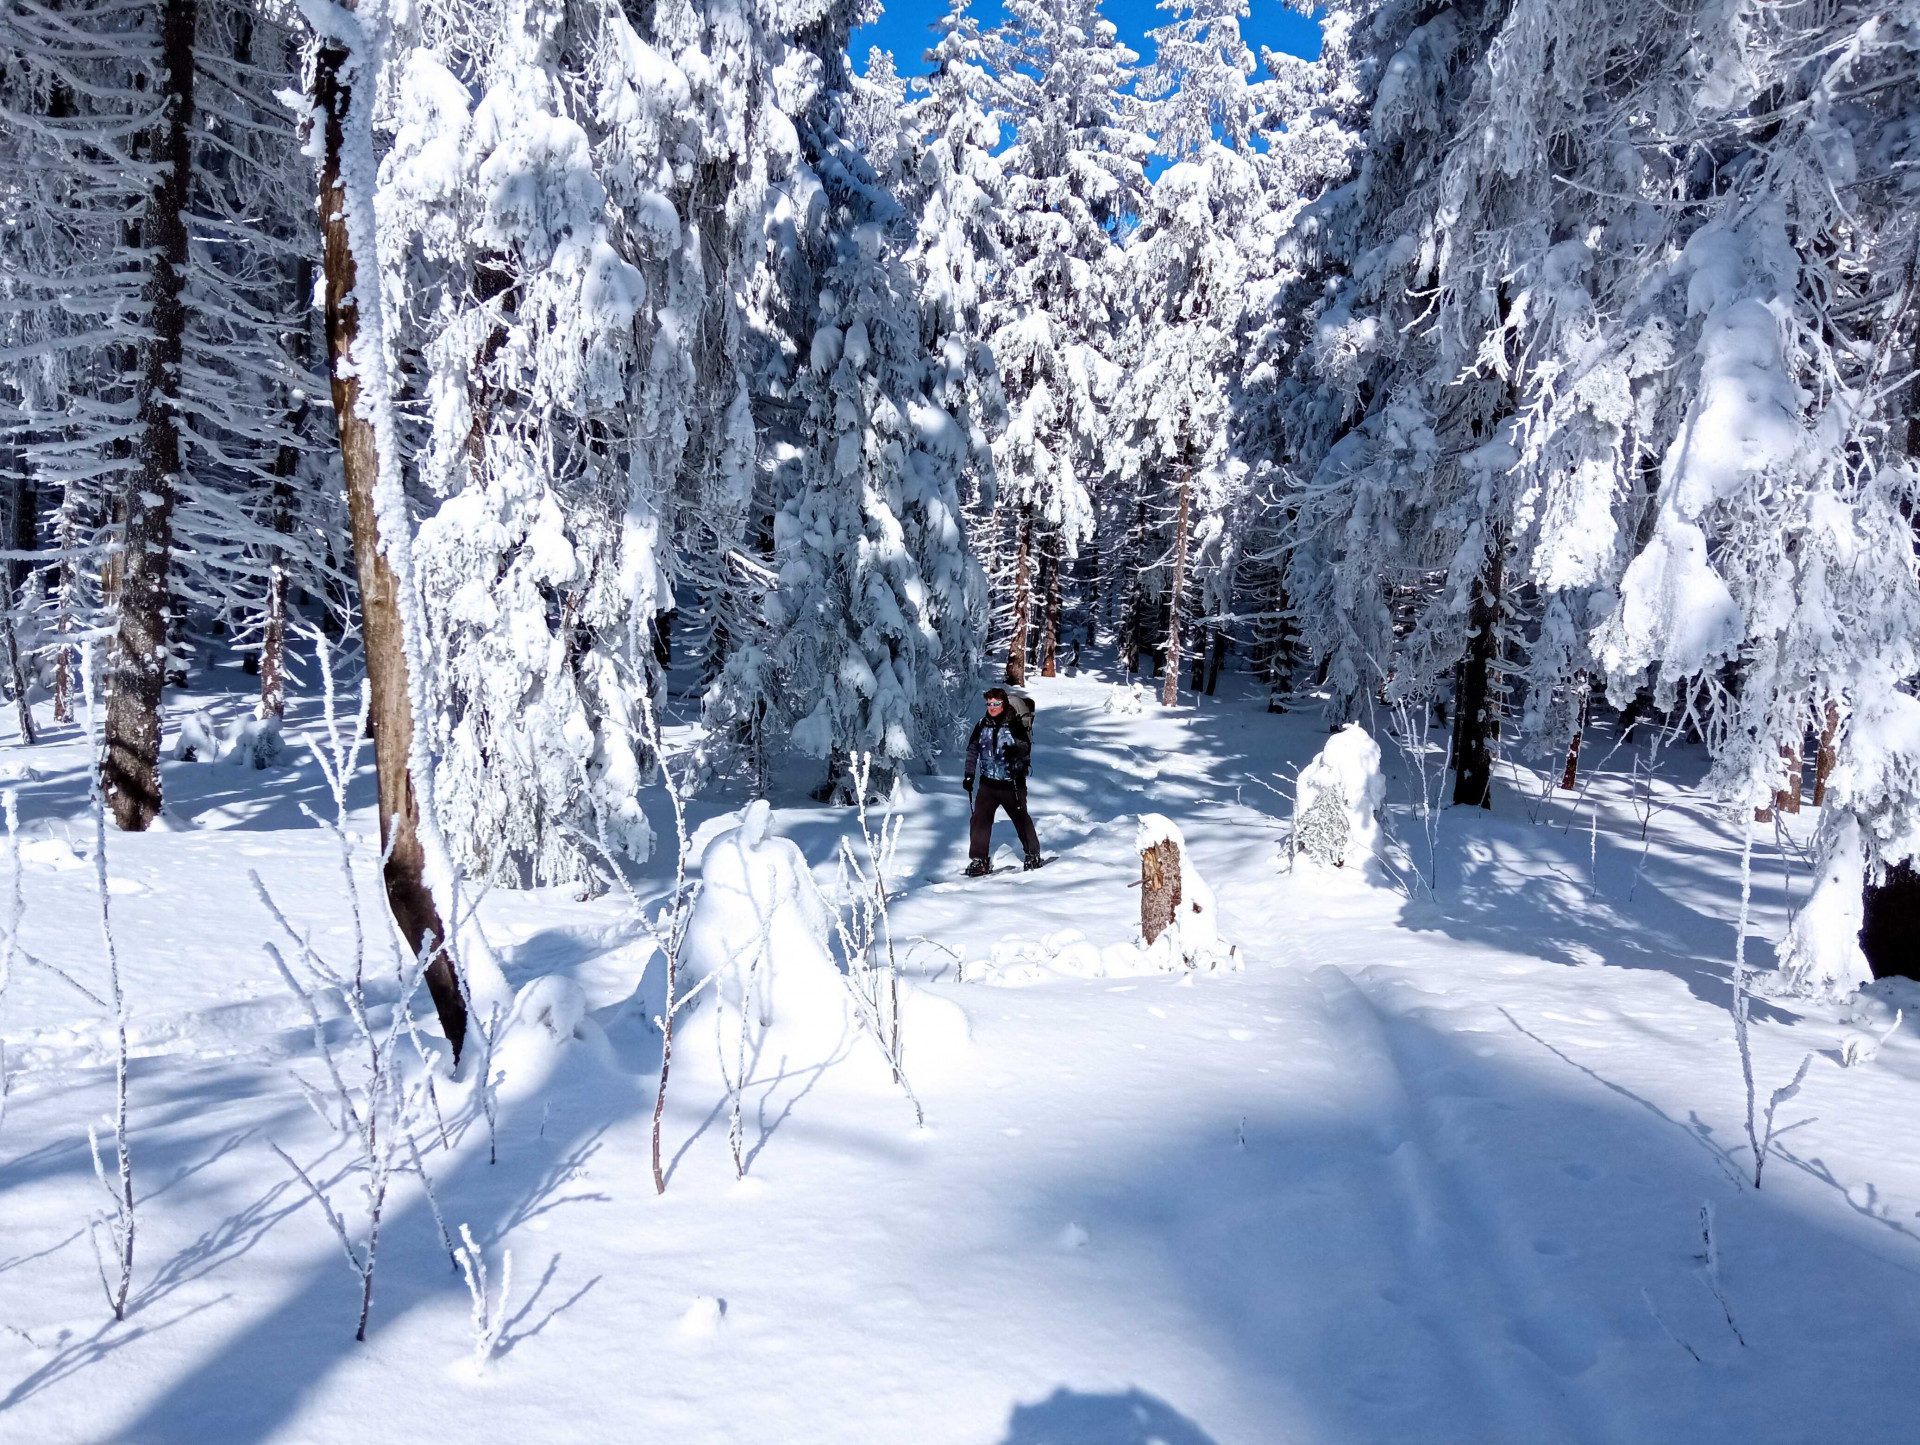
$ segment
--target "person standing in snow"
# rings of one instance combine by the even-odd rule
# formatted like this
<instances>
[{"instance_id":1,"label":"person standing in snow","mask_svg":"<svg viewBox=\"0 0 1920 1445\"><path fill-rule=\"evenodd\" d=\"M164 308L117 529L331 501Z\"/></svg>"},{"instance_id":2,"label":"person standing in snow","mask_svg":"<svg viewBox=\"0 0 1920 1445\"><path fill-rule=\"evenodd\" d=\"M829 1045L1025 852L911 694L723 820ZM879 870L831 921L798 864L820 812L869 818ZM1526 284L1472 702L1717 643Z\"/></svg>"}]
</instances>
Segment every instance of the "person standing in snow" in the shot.
<instances>
[{"instance_id":1,"label":"person standing in snow","mask_svg":"<svg viewBox=\"0 0 1920 1445\"><path fill-rule=\"evenodd\" d=\"M985 692L986 712L971 733L966 754L965 785L972 798L970 830L970 860L966 871L969 878L991 873L990 840L996 811L1003 808L1015 827L1024 850L1026 870L1040 867L1042 860L1037 834L1026 806L1026 786L1031 754L1030 728L1010 704L1006 689L994 686Z\"/></svg>"}]
</instances>

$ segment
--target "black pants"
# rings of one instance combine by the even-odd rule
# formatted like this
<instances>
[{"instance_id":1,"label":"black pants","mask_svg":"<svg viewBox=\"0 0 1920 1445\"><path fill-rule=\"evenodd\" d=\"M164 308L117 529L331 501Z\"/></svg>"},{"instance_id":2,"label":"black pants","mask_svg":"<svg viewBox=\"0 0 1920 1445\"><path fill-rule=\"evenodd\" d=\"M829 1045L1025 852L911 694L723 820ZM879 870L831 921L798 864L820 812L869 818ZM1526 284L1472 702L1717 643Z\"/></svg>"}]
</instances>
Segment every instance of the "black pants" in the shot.
<instances>
[{"instance_id":1,"label":"black pants","mask_svg":"<svg viewBox=\"0 0 1920 1445\"><path fill-rule=\"evenodd\" d=\"M981 779L976 782L970 826L970 859L989 860L991 833L997 809L1004 809L1014 826L1026 854L1032 856L1040 854L1040 844L1026 805L1024 783Z\"/></svg>"}]
</instances>

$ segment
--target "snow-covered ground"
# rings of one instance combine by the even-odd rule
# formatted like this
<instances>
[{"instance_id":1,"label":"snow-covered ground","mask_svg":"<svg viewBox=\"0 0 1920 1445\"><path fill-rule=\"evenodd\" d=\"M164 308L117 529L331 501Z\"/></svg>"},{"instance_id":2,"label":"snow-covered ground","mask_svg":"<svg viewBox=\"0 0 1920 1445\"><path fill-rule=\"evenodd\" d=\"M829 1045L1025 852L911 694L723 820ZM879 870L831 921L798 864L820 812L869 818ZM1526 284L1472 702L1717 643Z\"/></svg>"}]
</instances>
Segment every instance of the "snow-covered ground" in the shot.
<instances>
[{"instance_id":1,"label":"snow-covered ground","mask_svg":"<svg viewBox=\"0 0 1920 1445\"><path fill-rule=\"evenodd\" d=\"M1395 1441L1901 1441L1915 1438L1920 1317L1920 1034L1912 990L1889 984L1844 1005L1753 1003L1753 1071L1762 1102L1813 1054L1756 1192L1729 1001L1742 831L1684 789L1699 763L1682 748L1662 768L1645 842L1625 748L1580 803L1503 767L1494 813L1445 812L1431 897L1326 869L1285 870L1291 774L1327 741L1314 716L1271 717L1238 695L1166 712L1111 710L1109 678L1042 681L1031 805L1052 865L964 882L965 801L956 778L925 779L905 798L896 929L926 990L965 1009L972 1042L944 1045L917 1083L927 1127L879 1070L761 1063L746 1096L747 1180L735 1181L710 1010L685 1023L665 1119L670 1187L655 1197L648 1147L659 1043L646 1024L648 948L620 899L494 892L482 912L513 985L556 973L580 984L612 1050L567 1046L546 1077L504 1090L497 1165L449 1083L452 1145L426 1154L449 1225L468 1224L495 1271L512 1251L508 1324L484 1373L472 1368L467 1296L416 1184L402 1180L383 1232L369 1341L355 1344L356 1287L319 1212L268 1146L316 1160L331 1144L289 1073L317 1077L311 1033L261 948L273 935L249 869L326 951L350 936L334 852L298 807L328 802L317 769L169 765L171 831L108 839L109 898L133 1015L132 1144L139 1209L132 1309L117 1325L103 1303L85 1222L101 1203L85 1133L112 1105L111 1037L98 1007L44 968L21 964L0 1006L12 1090L0 1129L0 1439L39 1442L421 1441L950 1442L961 1445L1177 1445ZM26 835L24 948L98 992L104 975L79 737L70 730L35 749L6 748ZM1172 818L1212 889L1242 969L1119 975L1104 960L1138 931L1136 815ZM848 812L805 803L778 797L773 830L801 846L827 892ZM1753 961L1764 967L1785 921L1781 858L1768 836L1755 848ZM1393 829L1427 857L1398 757L1386 746ZM696 805L702 844L731 823L724 797ZM370 778L360 780L358 826L372 833Z\"/></svg>"}]
</instances>

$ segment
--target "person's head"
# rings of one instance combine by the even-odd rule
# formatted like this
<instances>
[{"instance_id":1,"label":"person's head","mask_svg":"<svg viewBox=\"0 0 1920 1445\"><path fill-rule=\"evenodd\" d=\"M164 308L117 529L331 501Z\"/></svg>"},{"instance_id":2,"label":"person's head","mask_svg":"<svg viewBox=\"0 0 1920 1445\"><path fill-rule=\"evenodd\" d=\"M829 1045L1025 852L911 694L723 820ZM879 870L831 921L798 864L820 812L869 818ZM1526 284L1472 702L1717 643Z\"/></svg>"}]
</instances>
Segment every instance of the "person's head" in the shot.
<instances>
[{"instance_id":1,"label":"person's head","mask_svg":"<svg viewBox=\"0 0 1920 1445\"><path fill-rule=\"evenodd\" d=\"M988 689L985 695L986 712L989 719L999 720L1007 715L1008 695L1003 688L996 687Z\"/></svg>"}]
</instances>

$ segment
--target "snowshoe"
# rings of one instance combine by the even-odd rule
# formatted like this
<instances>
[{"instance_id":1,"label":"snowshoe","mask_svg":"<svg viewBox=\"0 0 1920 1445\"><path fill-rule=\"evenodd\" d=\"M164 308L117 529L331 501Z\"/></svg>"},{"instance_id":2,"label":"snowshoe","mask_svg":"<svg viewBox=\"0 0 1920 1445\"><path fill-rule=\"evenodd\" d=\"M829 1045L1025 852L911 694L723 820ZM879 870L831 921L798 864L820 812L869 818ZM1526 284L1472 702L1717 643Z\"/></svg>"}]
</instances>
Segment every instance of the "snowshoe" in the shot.
<instances>
[{"instance_id":1,"label":"snowshoe","mask_svg":"<svg viewBox=\"0 0 1920 1445\"><path fill-rule=\"evenodd\" d=\"M992 865L988 860L974 859L969 862L964 875L970 878L985 876L992 872Z\"/></svg>"}]
</instances>

